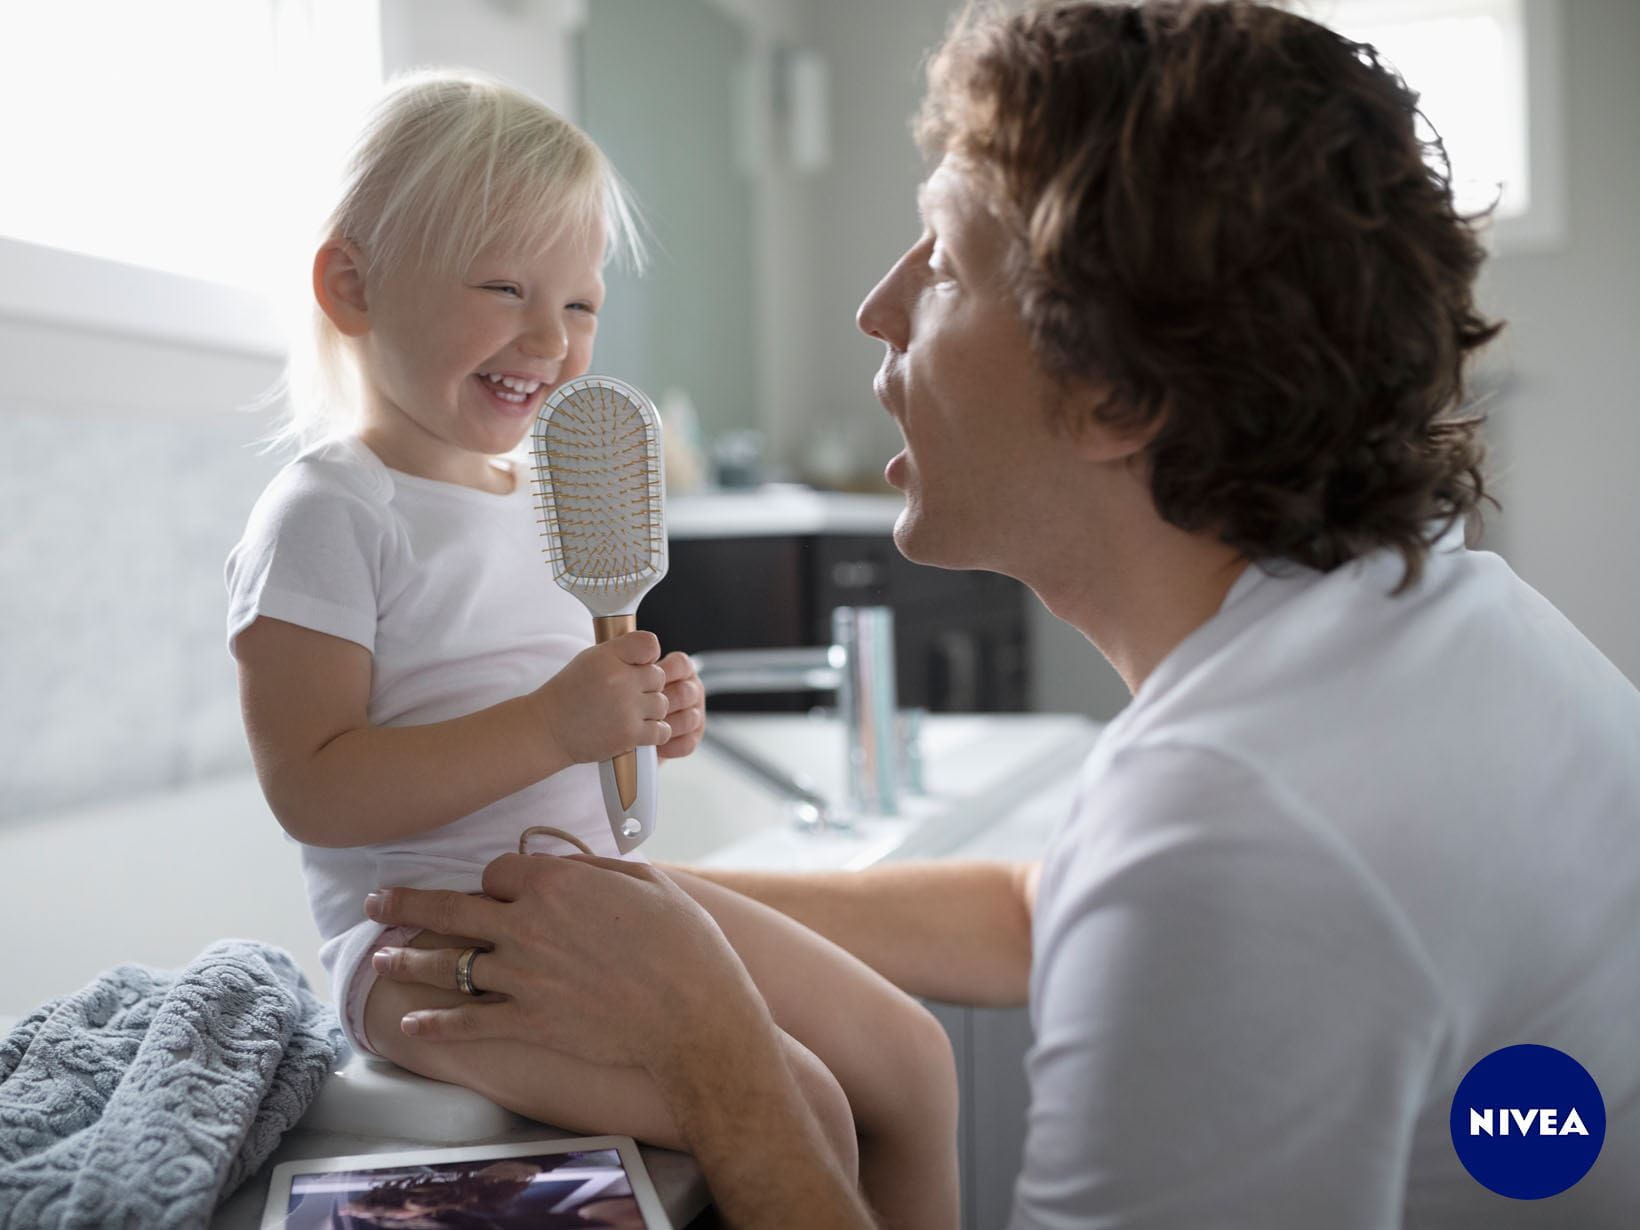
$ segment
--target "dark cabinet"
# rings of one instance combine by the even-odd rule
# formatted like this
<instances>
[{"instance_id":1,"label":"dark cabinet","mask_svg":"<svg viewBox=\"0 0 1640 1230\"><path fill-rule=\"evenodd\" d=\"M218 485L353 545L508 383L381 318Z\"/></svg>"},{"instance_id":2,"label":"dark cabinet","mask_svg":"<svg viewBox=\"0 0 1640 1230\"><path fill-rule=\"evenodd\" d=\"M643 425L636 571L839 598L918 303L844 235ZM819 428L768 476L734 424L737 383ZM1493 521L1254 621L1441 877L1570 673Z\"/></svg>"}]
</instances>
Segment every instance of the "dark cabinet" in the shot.
<instances>
[{"instance_id":1,"label":"dark cabinet","mask_svg":"<svg viewBox=\"0 0 1640 1230\"><path fill-rule=\"evenodd\" d=\"M814 534L673 539L668 576L643 600L639 623L657 634L666 650L698 651L827 644L831 638L831 611L841 605L886 605L894 608L899 704L937 712L1022 710L1026 707L1028 668L1024 588L1016 581L991 573L935 569L905 560L888 536ZM829 700L821 694L714 696L712 709L754 711L801 710Z\"/></svg>"}]
</instances>

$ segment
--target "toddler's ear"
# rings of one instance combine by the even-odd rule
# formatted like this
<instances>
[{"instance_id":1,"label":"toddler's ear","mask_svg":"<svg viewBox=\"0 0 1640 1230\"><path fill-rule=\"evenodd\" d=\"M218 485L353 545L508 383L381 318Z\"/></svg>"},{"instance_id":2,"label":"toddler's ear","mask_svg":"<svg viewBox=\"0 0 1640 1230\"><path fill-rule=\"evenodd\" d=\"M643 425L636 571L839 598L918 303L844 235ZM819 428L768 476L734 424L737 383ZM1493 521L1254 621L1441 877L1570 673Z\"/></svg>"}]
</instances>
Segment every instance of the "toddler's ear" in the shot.
<instances>
[{"instance_id":1,"label":"toddler's ear","mask_svg":"<svg viewBox=\"0 0 1640 1230\"><path fill-rule=\"evenodd\" d=\"M347 240L330 240L320 247L315 256L312 273L313 288L316 300L329 319L344 336L357 337L369 331L368 305L366 300L363 263L358 251Z\"/></svg>"}]
</instances>

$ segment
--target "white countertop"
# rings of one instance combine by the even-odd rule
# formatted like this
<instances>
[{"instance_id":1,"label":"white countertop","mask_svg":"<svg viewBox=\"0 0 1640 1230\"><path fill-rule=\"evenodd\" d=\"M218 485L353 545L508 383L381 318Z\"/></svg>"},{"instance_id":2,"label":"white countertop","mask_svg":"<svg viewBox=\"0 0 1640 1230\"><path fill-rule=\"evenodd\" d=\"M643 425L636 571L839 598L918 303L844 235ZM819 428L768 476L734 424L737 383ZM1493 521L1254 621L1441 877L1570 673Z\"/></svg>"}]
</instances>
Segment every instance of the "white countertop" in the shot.
<instances>
[{"instance_id":1,"label":"white countertop","mask_svg":"<svg viewBox=\"0 0 1640 1230\"><path fill-rule=\"evenodd\" d=\"M1051 787L1073 782L1101 727L1082 716L1062 714L1010 713L1002 714L931 714L922 718L923 789L900 795L896 814L846 817L847 828L825 832L801 831L785 803L768 788L735 767L710 740L688 759L668 763L663 774L661 815L643 851L656 862L780 870L860 869L884 860L949 856L980 839L994 845L1010 832L1023 805ZM757 751L769 765L834 801L844 798L846 751L843 729L833 714L715 714L708 728Z\"/></svg>"}]
</instances>

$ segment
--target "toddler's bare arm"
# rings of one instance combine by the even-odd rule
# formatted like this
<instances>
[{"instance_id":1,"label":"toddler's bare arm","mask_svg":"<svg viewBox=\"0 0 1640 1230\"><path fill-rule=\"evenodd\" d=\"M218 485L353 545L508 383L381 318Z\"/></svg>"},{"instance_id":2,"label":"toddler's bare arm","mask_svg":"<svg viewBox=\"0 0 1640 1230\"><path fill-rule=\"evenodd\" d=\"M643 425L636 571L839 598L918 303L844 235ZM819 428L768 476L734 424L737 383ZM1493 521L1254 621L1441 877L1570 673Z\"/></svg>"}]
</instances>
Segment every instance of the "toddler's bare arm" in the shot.
<instances>
[{"instance_id":1,"label":"toddler's bare arm","mask_svg":"<svg viewBox=\"0 0 1640 1230\"><path fill-rule=\"evenodd\" d=\"M516 698L460 718L419 726L373 727L366 721L373 655L356 643L262 616L235 640L244 720L257 773L274 814L290 835L307 844L336 847L370 844L424 832L450 822L567 767L572 761L554 736L538 693Z\"/></svg>"}]
</instances>

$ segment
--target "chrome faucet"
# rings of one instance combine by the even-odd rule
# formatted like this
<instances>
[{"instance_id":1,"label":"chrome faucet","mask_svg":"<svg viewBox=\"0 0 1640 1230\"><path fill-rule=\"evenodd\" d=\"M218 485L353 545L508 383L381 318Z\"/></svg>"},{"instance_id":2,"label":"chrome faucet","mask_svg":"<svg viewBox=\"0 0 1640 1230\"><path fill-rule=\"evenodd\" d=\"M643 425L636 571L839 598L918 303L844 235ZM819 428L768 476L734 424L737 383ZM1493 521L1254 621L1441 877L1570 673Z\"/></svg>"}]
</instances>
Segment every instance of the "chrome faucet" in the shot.
<instances>
[{"instance_id":1,"label":"chrome faucet","mask_svg":"<svg viewBox=\"0 0 1640 1230\"><path fill-rule=\"evenodd\" d=\"M707 694L745 694L810 690L835 692L845 731L846 809L839 814L807 779L776 766L752 749L708 725L703 739L783 797L794 810L800 827L812 830L847 829L850 816L864 814L893 815L897 813L897 770L900 754L896 706L893 613L889 607L838 607L832 615L833 644L814 647L709 651L690 655Z\"/></svg>"}]
</instances>

